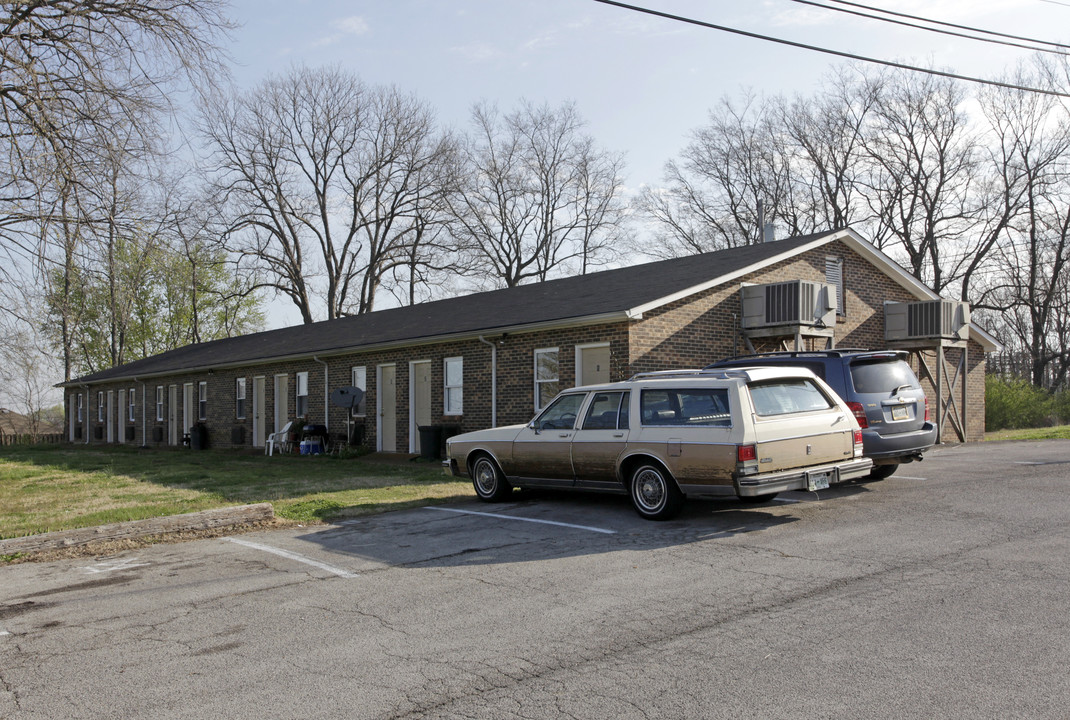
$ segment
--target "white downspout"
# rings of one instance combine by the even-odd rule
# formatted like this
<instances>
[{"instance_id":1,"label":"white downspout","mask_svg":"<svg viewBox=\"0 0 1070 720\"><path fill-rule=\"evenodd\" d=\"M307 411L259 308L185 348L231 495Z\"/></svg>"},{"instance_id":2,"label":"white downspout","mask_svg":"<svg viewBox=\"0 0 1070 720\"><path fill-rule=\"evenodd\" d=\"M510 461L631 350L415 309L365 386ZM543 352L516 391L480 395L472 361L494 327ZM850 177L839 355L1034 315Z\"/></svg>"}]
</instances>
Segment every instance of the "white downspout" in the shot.
<instances>
[{"instance_id":1,"label":"white downspout","mask_svg":"<svg viewBox=\"0 0 1070 720\"><path fill-rule=\"evenodd\" d=\"M497 345L493 342L486 340L482 335L478 337L481 342L491 347L491 385L491 427L497 427L497 419L496 380L496 355Z\"/></svg>"},{"instance_id":2,"label":"white downspout","mask_svg":"<svg viewBox=\"0 0 1070 720\"><path fill-rule=\"evenodd\" d=\"M320 360L314 356L313 360L318 363L322 364L324 368L324 423L325 431L329 433L329 371L327 362Z\"/></svg>"}]
</instances>

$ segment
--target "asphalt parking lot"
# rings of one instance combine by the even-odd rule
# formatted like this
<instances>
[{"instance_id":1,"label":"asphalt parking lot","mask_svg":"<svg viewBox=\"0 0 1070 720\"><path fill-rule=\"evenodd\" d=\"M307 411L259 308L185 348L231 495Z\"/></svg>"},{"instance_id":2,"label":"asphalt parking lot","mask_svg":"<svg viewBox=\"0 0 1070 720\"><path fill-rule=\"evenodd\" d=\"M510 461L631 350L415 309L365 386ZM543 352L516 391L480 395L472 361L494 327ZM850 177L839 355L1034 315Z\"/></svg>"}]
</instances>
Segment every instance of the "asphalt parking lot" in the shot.
<instances>
[{"instance_id":1,"label":"asphalt parking lot","mask_svg":"<svg viewBox=\"0 0 1070 720\"><path fill-rule=\"evenodd\" d=\"M392 513L340 524L159 546L108 557L0 567L0 718L147 717L573 718L1066 717L1070 695L1070 440L941 447L883 482L842 485L819 493L790 493L767 505L749 506L733 500L691 502L679 517L665 524L639 520L624 497L560 494L522 495L503 505L468 503Z\"/></svg>"}]
</instances>

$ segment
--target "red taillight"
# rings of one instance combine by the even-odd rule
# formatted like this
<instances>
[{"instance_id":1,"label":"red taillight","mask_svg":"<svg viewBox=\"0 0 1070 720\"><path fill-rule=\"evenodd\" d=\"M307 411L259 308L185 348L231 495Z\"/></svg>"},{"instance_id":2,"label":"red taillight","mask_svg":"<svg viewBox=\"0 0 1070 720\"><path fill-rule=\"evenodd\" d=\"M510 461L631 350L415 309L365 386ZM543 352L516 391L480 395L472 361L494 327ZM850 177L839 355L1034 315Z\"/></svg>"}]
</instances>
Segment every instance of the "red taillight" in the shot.
<instances>
[{"instance_id":1,"label":"red taillight","mask_svg":"<svg viewBox=\"0 0 1070 720\"><path fill-rule=\"evenodd\" d=\"M757 451L755 445L739 445L737 448L737 461L740 462L753 461L757 459Z\"/></svg>"},{"instance_id":2,"label":"red taillight","mask_svg":"<svg viewBox=\"0 0 1070 720\"><path fill-rule=\"evenodd\" d=\"M930 422L930 417L929 402L927 397L923 397L924 405L924 422Z\"/></svg>"},{"instance_id":3,"label":"red taillight","mask_svg":"<svg viewBox=\"0 0 1070 720\"><path fill-rule=\"evenodd\" d=\"M854 415L860 427L864 429L868 427L868 422L865 411L861 403L855 402L847 402L847 405Z\"/></svg>"},{"instance_id":4,"label":"red taillight","mask_svg":"<svg viewBox=\"0 0 1070 720\"><path fill-rule=\"evenodd\" d=\"M854 445L863 445L863 436L862 431L859 429L854 431L853 435L854 439Z\"/></svg>"}]
</instances>

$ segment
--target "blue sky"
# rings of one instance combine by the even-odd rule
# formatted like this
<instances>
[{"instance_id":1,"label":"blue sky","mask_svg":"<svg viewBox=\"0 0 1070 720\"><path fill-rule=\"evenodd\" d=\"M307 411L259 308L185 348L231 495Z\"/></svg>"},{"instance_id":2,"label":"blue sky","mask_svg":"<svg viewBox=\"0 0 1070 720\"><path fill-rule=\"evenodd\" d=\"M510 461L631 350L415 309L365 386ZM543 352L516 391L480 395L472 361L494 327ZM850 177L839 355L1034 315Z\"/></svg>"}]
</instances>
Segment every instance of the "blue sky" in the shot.
<instances>
[{"instance_id":1,"label":"blue sky","mask_svg":"<svg viewBox=\"0 0 1070 720\"><path fill-rule=\"evenodd\" d=\"M237 63L235 78L241 88L251 88L270 73L282 73L295 64L337 64L358 73L366 82L395 85L430 102L447 125L464 126L473 102L489 99L508 111L520 98L553 104L573 100L602 147L627 154L627 186L659 183L662 165L686 144L688 132L704 123L708 110L724 95L738 96L744 87L759 93L810 93L837 58L644 15L586 0L235 0L231 15L241 25L229 50ZM632 0L634 4L719 24L859 54L933 65L967 75L994 76L1026 53L862 19L785 0ZM946 21L1049 40L1070 42L1070 0L871 0L869 4Z\"/></svg>"},{"instance_id":2,"label":"blue sky","mask_svg":"<svg viewBox=\"0 0 1070 720\"><path fill-rule=\"evenodd\" d=\"M320 66L334 63L375 84L392 84L432 104L444 124L466 126L473 103L486 99L509 111L522 99L554 105L573 100L601 147L626 154L625 193L661 182L663 165L686 145L689 133L705 123L709 109L725 96L739 97L746 88L758 94L811 94L838 58L645 15L587 0L233 0L232 18L241 25L229 50L236 63L233 76L239 88L250 89L270 74L282 74L295 65ZM994 77L1026 56L1025 52L862 19L785 0L631 0L634 5L845 52L938 67L964 75ZM1058 42L1070 40L1070 0L861 0L868 4L944 21ZM277 299L270 303L270 327L301 322L290 302Z\"/></svg>"}]
</instances>

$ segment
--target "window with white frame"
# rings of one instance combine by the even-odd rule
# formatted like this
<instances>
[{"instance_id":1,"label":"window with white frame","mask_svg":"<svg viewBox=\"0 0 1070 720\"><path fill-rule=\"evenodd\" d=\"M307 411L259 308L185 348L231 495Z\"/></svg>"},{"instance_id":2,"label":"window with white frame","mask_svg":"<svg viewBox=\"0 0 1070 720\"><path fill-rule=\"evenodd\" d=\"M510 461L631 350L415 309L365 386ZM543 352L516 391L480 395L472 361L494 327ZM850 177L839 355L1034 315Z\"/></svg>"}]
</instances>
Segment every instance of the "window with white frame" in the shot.
<instances>
[{"instance_id":1,"label":"window with white frame","mask_svg":"<svg viewBox=\"0 0 1070 720\"><path fill-rule=\"evenodd\" d=\"M97 406L98 410L98 422L103 422L105 419L105 410L104 391L98 391L98 402Z\"/></svg>"},{"instance_id":2,"label":"window with white frame","mask_svg":"<svg viewBox=\"0 0 1070 720\"><path fill-rule=\"evenodd\" d=\"M297 417L307 417L308 409L308 372L298 372L296 375L296 413Z\"/></svg>"},{"instance_id":3,"label":"window with white frame","mask_svg":"<svg viewBox=\"0 0 1070 720\"><path fill-rule=\"evenodd\" d=\"M559 355L558 348L545 348L534 350L534 371L535 385L534 389L535 405L535 410L540 411L560 392L559 373Z\"/></svg>"},{"instance_id":4,"label":"window with white frame","mask_svg":"<svg viewBox=\"0 0 1070 720\"><path fill-rule=\"evenodd\" d=\"M200 381L198 388L198 416L200 420L207 420L207 381Z\"/></svg>"},{"instance_id":5,"label":"window with white frame","mask_svg":"<svg viewBox=\"0 0 1070 720\"><path fill-rule=\"evenodd\" d=\"M130 422L134 422L136 420L135 413L136 409L135 396L136 398L135 388L130 388L128 392L128 418Z\"/></svg>"},{"instance_id":6,"label":"window with white frame","mask_svg":"<svg viewBox=\"0 0 1070 720\"><path fill-rule=\"evenodd\" d=\"M246 416L246 378L240 377L236 379L236 386L235 391L236 405L235 410L237 419L244 419Z\"/></svg>"},{"instance_id":7,"label":"window with white frame","mask_svg":"<svg viewBox=\"0 0 1070 720\"><path fill-rule=\"evenodd\" d=\"M357 406L352 409L352 415L355 417L364 417L366 413L367 370L366 366L357 366L351 368L351 385L365 391L365 395Z\"/></svg>"},{"instance_id":8,"label":"window with white frame","mask_svg":"<svg viewBox=\"0 0 1070 720\"><path fill-rule=\"evenodd\" d=\"M84 405L83 394L79 393L77 395L77 419L78 423L82 423L84 417L83 413L84 409Z\"/></svg>"},{"instance_id":9,"label":"window with white frame","mask_svg":"<svg viewBox=\"0 0 1070 720\"><path fill-rule=\"evenodd\" d=\"M444 359L444 415L459 415L463 413L463 358L458 357Z\"/></svg>"},{"instance_id":10,"label":"window with white frame","mask_svg":"<svg viewBox=\"0 0 1070 720\"><path fill-rule=\"evenodd\" d=\"M164 421L164 386L156 386L156 421Z\"/></svg>"}]
</instances>

